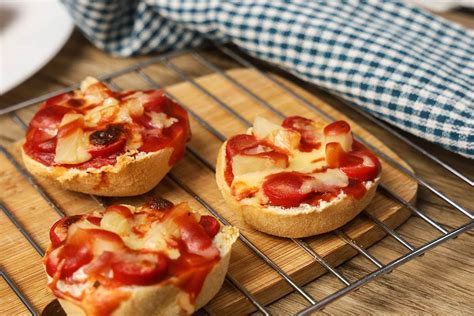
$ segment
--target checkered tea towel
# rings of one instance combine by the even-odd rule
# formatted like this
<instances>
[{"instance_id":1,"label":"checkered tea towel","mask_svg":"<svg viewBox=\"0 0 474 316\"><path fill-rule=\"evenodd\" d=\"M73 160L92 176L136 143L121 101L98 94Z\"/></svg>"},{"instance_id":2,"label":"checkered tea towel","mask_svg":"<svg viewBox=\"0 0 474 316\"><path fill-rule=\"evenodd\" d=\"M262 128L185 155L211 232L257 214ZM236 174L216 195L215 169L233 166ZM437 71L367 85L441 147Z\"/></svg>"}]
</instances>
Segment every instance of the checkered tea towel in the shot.
<instances>
[{"instance_id":1,"label":"checkered tea towel","mask_svg":"<svg viewBox=\"0 0 474 316\"><path fill-rule=\"evenodd\" d=\"M79 27L96 46L114 55L125 56L198 46L206 37L219 42L232 42L250 55L275 64L303 79L328 89L362 107L376 116L407 131L467 157L474 158L474 32L399 1L391 0L212 0L205 1L192 0L62 0Z\"/></svg>"}]
</instances>

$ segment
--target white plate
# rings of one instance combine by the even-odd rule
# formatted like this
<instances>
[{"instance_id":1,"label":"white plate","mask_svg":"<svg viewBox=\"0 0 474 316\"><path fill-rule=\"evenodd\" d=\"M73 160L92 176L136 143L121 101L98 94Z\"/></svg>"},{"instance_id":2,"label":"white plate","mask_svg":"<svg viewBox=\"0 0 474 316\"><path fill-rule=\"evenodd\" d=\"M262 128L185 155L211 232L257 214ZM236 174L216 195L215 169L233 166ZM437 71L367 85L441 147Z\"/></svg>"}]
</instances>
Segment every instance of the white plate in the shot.
<instances>
[{"instance_id":1,"label":"white plate","mask_svg":"<svg viewBox=\"0 0 474 316\"><path fill-rule=\"evenodd\" d=\"M57 0L0 0L0 94L7 92L30 77L56 55L70 36L74 25L63 6Z\"/></svg>"}]
</instances>

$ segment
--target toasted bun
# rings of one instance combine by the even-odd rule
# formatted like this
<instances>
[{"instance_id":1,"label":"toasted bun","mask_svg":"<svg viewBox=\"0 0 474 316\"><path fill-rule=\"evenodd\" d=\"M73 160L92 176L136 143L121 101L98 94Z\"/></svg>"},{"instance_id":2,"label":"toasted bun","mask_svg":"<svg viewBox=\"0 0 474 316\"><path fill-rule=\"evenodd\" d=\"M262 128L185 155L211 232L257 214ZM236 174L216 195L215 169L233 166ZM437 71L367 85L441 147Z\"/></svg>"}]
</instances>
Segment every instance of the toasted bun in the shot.
<instances>
[{"instance_id":1,"label":"toasted bun","mask_svg":"<svg viewBox=\"0 0 474 316\"><path fill-rule=\"evenodd\" d=\"M239 233L237 228L225 225L215 237L214 242L220 252L221 259L213 268L207 276L200 292L196 299L195 305L190 304L187 294L183 292L178 288L172 285L133 286L128 288L131 294L129 299L121 303L119 307L111 314L115 316L125 315L152 315L156 316L165 315L187 315L192 313L202 307L214 297L221 287L228 269L232 246L238 237ZM63 299L59 299L60 304L68 315L86 315L83 309L73 302Z\"/></svg>"},{"instance_id":2,"label":"toasted bun","mask_svg":"<svg viewBox=\"0 0 474 316\"><path fill-rule=\"evenodd\" d=\"M273 235L282 237L297 238L305 237L325 233L338 228L350 221L362 211L370 202L373 199L380 177L366 184L367 191L362 198L356 199L351 196L345 195L321 206L317 206L293 208L287 211L284 210L280 211L275 208L263 206L259 204L244 204L234 198L231 194L230 189L225 180L224 176L224 172L226 164L225 150L227 142L224 142L219 151L217 160L216 171L216 180L220 191L228 205L235 211L236 211L245 222L257 230Z\"/></svg>"},{"instance_id":3,"label":"toasted bun","mask_svg":"<svg viewBox=\"0 0 474 316\"><path fill-rule=\"evenodd\" d=\"M155 152L147 153L126 153L118 157L115 165L107 165L100 168L89 168L85 170L55 166L46 166L31 158L22 150L23 160L27 169L33 174L47 179L66 189L91 194L105 196L131 196L143 194L149 191L158 184L171 168L168 163L170 157L174 149L168 147Z\"/></svg>"}]
</instances>

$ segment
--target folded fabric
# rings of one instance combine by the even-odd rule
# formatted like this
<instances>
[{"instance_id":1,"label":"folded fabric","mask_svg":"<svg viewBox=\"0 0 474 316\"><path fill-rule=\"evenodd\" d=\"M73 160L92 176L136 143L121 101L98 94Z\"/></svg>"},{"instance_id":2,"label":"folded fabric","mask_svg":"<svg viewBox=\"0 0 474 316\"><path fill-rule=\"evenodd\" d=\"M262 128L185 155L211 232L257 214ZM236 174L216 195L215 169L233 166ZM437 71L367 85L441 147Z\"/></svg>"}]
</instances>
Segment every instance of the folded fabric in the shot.
<instances>
[{"instance_id":1,"label":"folded fabric","mask_svg":"<svg viewBox=\"0 0 474 316\"><path fill-rule=\"evenodd\" d=\"M402 129L467 157L474 158L474 32L402 2L393 0L318 0L215 0L203 1L181 0L116 0L62 0L79 27L96 46L114 55L125 56L198 46L207 38L220 42L232 42L250 55L275 64L303 79L328 89L365 109L374 115Z\"/></svg>"}]
</instances>

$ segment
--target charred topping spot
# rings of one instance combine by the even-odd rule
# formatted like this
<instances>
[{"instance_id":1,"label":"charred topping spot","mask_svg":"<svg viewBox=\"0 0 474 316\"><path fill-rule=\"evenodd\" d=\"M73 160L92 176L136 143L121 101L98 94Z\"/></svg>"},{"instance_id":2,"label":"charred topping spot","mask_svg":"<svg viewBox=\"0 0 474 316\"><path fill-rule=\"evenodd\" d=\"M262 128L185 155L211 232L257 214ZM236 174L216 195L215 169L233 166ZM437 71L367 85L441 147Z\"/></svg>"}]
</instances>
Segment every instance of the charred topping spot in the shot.
<instances>
[{"instance_id":1,"label":"charred topping spot","mask_svg":"<svg viewBox=\"0 0 474 316\"><path fill-rule=\"evenodd\" d=\"M68 105L74 107L81 107L83 104L84 106L85 100L81 99L72 98L73 99L69 99L67 102Z\"/></svg>"},{"instance_id":2,"label":"charred topping spot","mask_svg":"<svg viewBox=\"0 0 474 316\"><path fill-rule=\"evenodd\" d=\"M95 281L93 285L94 288L98 288L100 286L100 282L99 281Z\"/></svg>"},{"instance_id":3,"label":"charred topping spot","mask_svg":"<svg viewBox=\"0 0 474 316\"><path fill-rule=\"evenodd\" d=\"M165 199L157 197L153 197L144 205L154 210L161 210L159 211L170 209L174 207L174 204L171 202Z\"/></svg>"},{"instance_id":4,"label":"charred topping spot","mask_svg":"<svg viewBox=\"0 0 474 316\"><path fill-rule=\"evenodd\" d=\"M65 220L62 225L64 227L68 227L74 223L82 219L82 215L73 215L75 216L67 217Z\"/></svg>"},{"instance_id":5,"label":"charred topping spot","mask_svg":"<svg viewBox=\"0 0 474 316\"><path fill-rule=\"evenodd\" d=\"M104 130L100 130L96 131L90 135L90 142L94 145L96 145L101 146L110 144L118 140L121 135L123 132L123 125L119 124L109 124Z\"/></svg>"}]
</instances>

